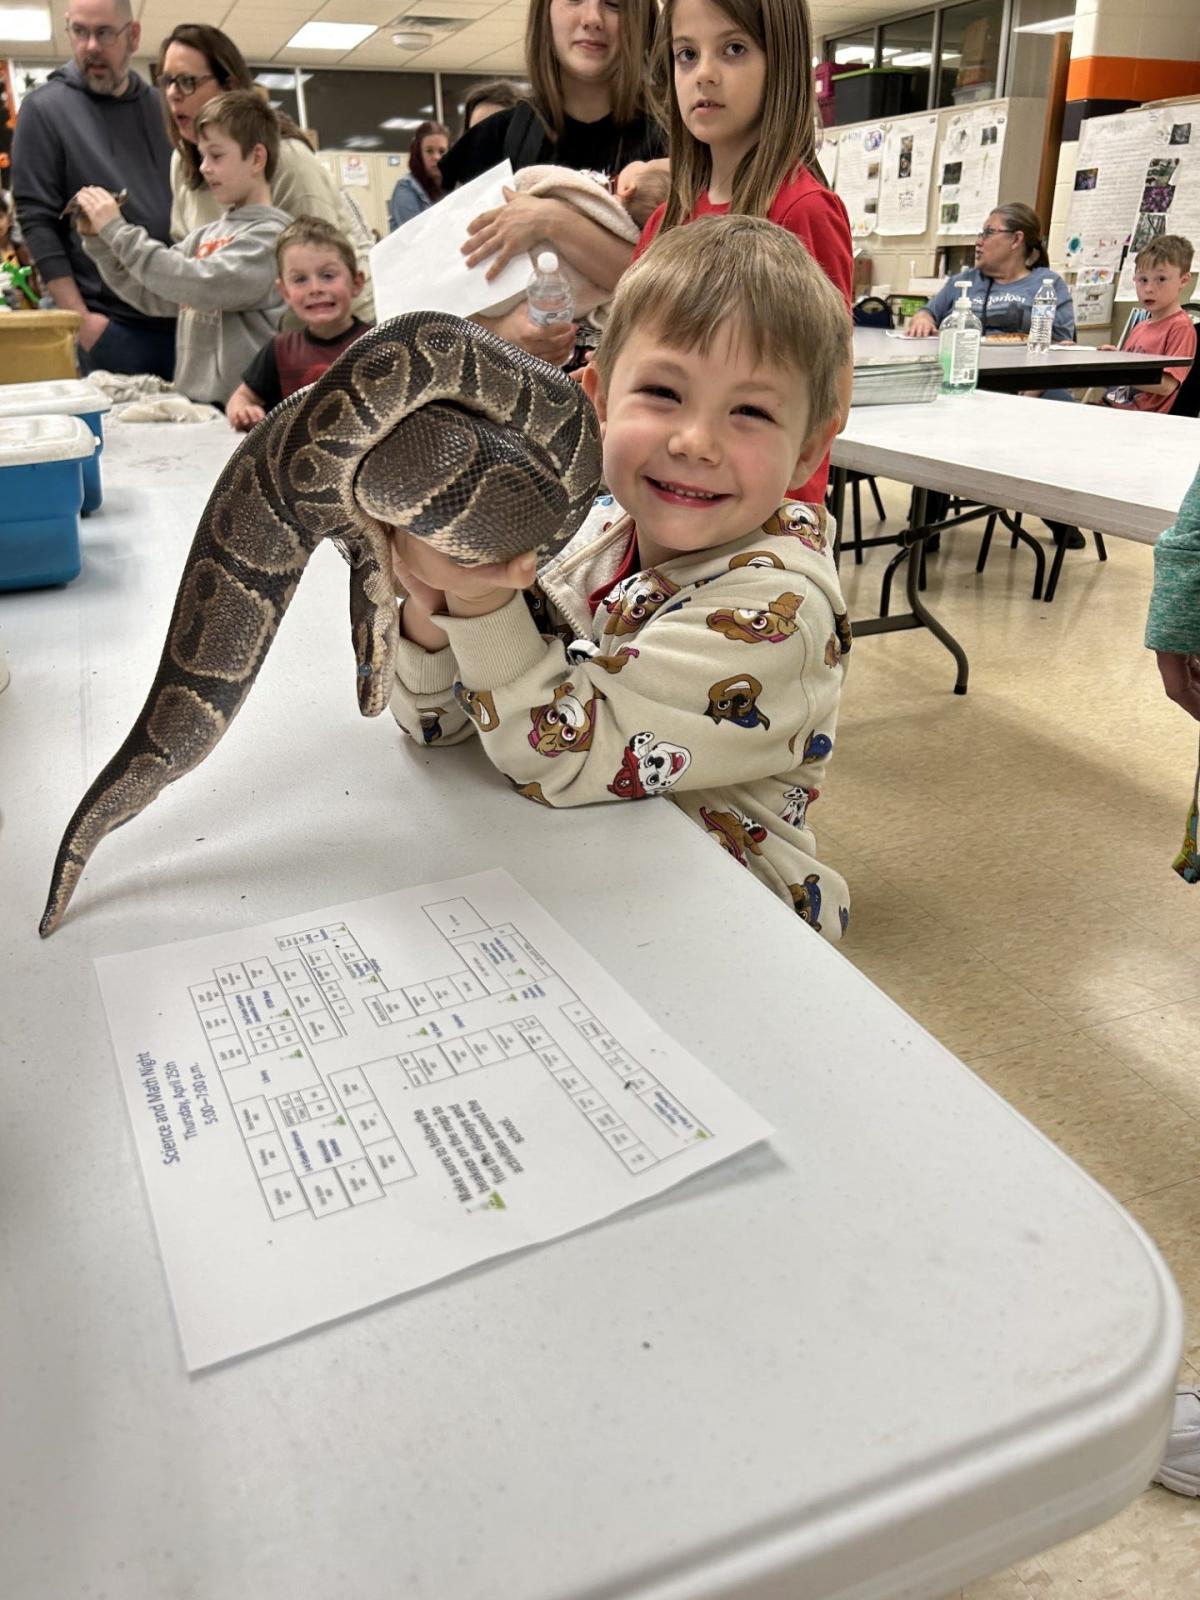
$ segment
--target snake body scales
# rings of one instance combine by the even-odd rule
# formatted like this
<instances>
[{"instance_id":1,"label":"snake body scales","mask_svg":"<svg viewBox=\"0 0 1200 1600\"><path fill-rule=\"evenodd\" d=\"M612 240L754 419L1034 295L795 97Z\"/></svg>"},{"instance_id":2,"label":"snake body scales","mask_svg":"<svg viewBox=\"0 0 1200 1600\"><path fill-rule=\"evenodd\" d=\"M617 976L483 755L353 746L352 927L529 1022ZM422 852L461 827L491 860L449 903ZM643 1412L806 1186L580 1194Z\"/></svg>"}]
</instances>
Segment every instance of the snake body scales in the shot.
<instances>
[{"instance_id":1,"label":"snake body scales","mask_svg":"<svg viewBox=\"0 0 1200 1600\"><path fill-rule=\"evenodd\" d=\"M535 547L543 557L566 544L592 503L600 478L599 424L581 387L555 369L468 322L440 313L416 312L379 325L350 346L317 382L277 407L247 436L222 473L204 509L184 567L160 662L144 706L122 745L83 796L59 845L40 931L44 937L57 927L91 854L105 834L136 817L164 788L203 761L226 731L251 688L312 553L324 538L336 539L350 563L350 615L361 713L377 716L388 703L399 630L388 537L381 524L399 525L465 565L498 562Z\"/></svg>"}]
</instances>

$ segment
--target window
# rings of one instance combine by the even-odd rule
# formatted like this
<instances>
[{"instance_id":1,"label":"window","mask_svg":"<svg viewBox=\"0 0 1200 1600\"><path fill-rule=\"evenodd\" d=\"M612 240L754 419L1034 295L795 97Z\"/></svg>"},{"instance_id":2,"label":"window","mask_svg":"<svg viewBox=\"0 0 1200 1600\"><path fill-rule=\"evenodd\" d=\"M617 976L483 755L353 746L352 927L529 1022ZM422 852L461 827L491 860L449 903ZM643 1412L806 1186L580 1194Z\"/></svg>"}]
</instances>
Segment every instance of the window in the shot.
<instances>
[{"instance_id":1,"label":"window","mask_svg":"<svg viewBox=\"0 0 1200 1600\"><path fill-rule=\"evenodd\" d=\"M841 36L826 43L826 59L837 65L870 68L876 65L876 50L875 29L871 28L858 33Z\"/></svg>"},{"instance_id":2,"label":"window","mask_svg":"<svg viewBox=\"0 0 1200 1600\"><path fill-rule=\"evenodd\" d=\"M881 64L885 67L910 71L913 85L911 104L920 108L928 104L928 87L933 58L934 18L932 11L896 22L886 22L881 29Z\"/></svg>"},{"instance_id":3,"label":"window","mask_svg":"<svg viewBox=\"0 0 1200 1600\"><path fill-rule=\"evenodd\" d=\"M467 93L478 84L495 81L505 76L501 74L457 74L442 72L441 84L443 119L450 131L450 136L453 141L464 131L463 114L463 102ZM518 77L510 76L506 80L523 93L528 87L527 83Z\"/></svg>"},{"instance_id":4,"label":"window","mask_svg":"<svg viewBox=\"0 0 1200 1600\"><path fill-rule=\"evenodd\" d=\"M1004 6L1004 0L970 0L970 3L949 7L942 12L942 38L937 106L949 106L996 98L1000 93L998 75Z\"/></svg>"},{"instance_id":5,"label":"window","mask_svg":"<svg viewBox=\"0 0 1200 1600\"><path fill-rule=\"evenodd\" d=\"M256 85L266 90L272 107L298 125L301 121L295 83L295 70L289 67L262 67L250 66L250 73ZM301 73L304 83L309 81L309 73Z\"/></svg>"},{"instance_id":6,"label":"window","mask_svg":"<svg viewBox=\"0 0 1200 1600\"><path fill-rule=\"evenodd\" d=\"M315 70L305 76L304 92L309 126L317 131L321 148L402 153L409 150L415 130L421 122L435 119L433 74L407 72Z\"/></svg>"}]
</instances>

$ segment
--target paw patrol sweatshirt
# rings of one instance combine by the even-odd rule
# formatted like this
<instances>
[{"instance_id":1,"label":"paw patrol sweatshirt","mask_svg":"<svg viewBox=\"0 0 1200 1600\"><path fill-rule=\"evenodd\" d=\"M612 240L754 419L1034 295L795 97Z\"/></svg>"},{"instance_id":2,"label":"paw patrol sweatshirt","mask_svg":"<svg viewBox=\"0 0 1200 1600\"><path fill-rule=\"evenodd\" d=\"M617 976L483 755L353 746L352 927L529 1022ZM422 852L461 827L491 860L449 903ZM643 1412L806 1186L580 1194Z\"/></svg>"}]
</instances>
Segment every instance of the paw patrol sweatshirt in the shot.
<instances>
[{"instance_id":1,"label":"paw patrol sweatshirt","mask_svg":"<svg viewBox=\"0 0 1200 1600\"><path fill-rule=\"evenodd\" d=\"M615 581L631 541L633 525L610 500L599 501L567 548L543 567L533 588L490 615L472 618L437 617L451 643L434 653L401 639L391 709L402 729L427 744L452 744L477 732L492 763L529 799L552 808L667 796L723 849L826 937L837 940L848 922L848 890L840 874L820 862L809 819L833 745L850 631L821 507L786 501L760 530L715 550L685 554ZM587 598L612 583L593 615Z\"/></svg>"}]
</instances>

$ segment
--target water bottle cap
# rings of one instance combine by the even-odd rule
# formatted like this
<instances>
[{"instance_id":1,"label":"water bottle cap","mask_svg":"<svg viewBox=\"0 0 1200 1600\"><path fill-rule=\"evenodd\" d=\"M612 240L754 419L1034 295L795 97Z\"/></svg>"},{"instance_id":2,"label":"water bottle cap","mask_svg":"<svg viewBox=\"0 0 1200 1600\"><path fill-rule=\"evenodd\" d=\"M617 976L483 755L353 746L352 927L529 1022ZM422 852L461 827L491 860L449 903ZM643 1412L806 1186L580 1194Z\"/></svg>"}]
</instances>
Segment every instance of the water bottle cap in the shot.
<instances>
[{"instance_id":1,"label":"water bottle cap","mask_svg":"<svg viewBox=\"0 0 1200 1600\"><path fill-rule=\"evenodd\" d=\"M536 266L538 271L547 274L557 272L559 267L559 261L557 255L551 251L543 251L536 256Z\"/></svg>"}]
</instances>

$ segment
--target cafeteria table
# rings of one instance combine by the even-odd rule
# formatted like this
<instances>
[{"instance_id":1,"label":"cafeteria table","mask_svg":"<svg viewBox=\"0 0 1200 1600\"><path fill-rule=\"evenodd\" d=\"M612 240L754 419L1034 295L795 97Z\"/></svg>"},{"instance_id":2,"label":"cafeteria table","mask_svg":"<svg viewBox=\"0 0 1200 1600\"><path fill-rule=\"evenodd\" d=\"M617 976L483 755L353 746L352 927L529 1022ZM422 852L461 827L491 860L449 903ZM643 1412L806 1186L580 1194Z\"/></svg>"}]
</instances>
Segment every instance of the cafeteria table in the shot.
<instances>
[{"instance_id":1,"label":"cafeteria table","mask_svg":"<svg viewBox=\"0 0 1200 1600\"><path fill-rule=\"evenodd\" d=\"M0 1252L5 1484L0 1553L4 1600L240 1600L282 1592L465 1600L500 1591L528 1600L915 1600L934 1597L1112 1516L1149 1481L1167 1434L1182 1336L1180 1298L1156 1250L1121 1206L666 801L551 811L518 798L473 744L429 749L358 715L342 560L319 548L246 706L210 760L100 846L57 933L39 941L38 919L62 825L138 710L153 674L192 527L234 439L220 421L202 426L112 424L107 433L104 507L84 524L83 575L65 589L0 595L0 639L13 679L0 700L3 1073L0 1077ZM495 865L508 869L654 1017L772 1123L770 1141L605 1224L501 1260L190 1378L185 1374L92 964L96 956L264 922Z\"/></svg>"},{"instance_id":2,"label":"cafeteria table","mask_svg":"<svg viewBox=\"0 0 1200 1600\"><path fill-rule=\"evenodd\" d=\"M831 501L839 530L842 526L847 472L884 476L917 489L911 525L897 536L910 553L905 561L908 614L853 621L855 637L926 626L948 649L956 661L955 693L966 693L969 671L966 653L924 603L919 591L919 561L910 552L935 533L979 516L977 511L927 525L925 506L928 490L938 490L963 500L1060 521L1150 544L1172 521L1200 461L1200 423L1196 419L1047 402L977 390L964 396L940 396L930 403L854 407L832 448Z\"/></svg>"},{"instance_id":3,"label":"cafeteria table","mask_svg":"<svg viewBox=\"0 0 1200 1600\"><path fill-rule=\"evenodd\" d=\"M1056 344L1040 355L1031 354L1024 344L991 344L983 342L980 351L979 389L1015 394L1027 390L1158 382L1167 366L1190 365L1190 358L1155 356L1129 351L1104 351L1084 345ZM914 360L937 353L937 335L911 339L895 331L873 328L854 328L855 360Z\"/></svg>"}]
</instances>

